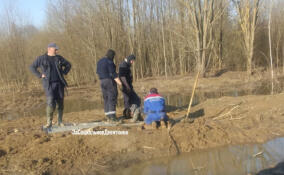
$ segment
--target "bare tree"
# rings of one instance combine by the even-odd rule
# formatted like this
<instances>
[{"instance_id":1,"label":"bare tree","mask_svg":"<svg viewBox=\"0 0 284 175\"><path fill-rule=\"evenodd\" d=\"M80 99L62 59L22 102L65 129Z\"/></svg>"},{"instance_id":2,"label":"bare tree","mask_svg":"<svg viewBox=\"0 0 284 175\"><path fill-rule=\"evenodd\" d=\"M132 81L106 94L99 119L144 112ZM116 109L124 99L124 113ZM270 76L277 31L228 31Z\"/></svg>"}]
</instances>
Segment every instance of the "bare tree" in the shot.
<instances>
[{"instance_id":1,"label":"bare tree","mask_svg":"<svg viewBox=\"0 0 284 175\"><path fill-rule=\"evenodd\" d=\"M203 76L205 76L205 70L208 65L212 55L211 54L212 50L214 46L213 37L213 33L214 25L216 21L221 15L223 11L223 9L215 8L215 0L193 0L187 1L181 0L182 3L187 7L187 11L190 17L190 21L192 26L192 32L194 33L195 41L194 47L192 49L192 53L193 51L196 59L196 69L200 71Z\"/></svg>"},{"instance_id":2,"label":"bare tree","mask_svg":"<svg viewBox=\"0 0 284 175\"><path fill-rule=\"evenodd\" d=\"M252 70L252 60L254 52L254 47L255 33L257 25L257 22L259 14L260 0L233 0L234 3L237 9L239 16L239 23L241 28L242 36L243 34L244 49L247 60L247 74L251 76Z\"/></svg>"}]
</instances>

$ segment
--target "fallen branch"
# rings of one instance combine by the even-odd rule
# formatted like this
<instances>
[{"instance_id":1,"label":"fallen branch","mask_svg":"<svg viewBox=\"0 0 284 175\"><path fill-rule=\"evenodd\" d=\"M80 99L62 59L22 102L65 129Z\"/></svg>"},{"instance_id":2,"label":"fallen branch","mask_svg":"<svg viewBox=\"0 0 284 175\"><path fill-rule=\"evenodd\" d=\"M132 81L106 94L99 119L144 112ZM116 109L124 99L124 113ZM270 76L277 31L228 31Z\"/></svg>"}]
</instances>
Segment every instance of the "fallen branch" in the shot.
<instances>
[{"instance_id":1,"label":"fallen branch","mask_svg":"<svg viewBox=\"0 0 284 175\"><path fill-rule=\"evenodd\" d=\"M171 141L169 148L169 153L170 151L170 147L171 149L172 145L174 145L176 150L176 155L179 155L180 153L179 149L176 142L171 134L171 129L172 129L171 127L168 131L168 134Z\"/></svg>"},{"instance_id":2,"label":"fallen branch","mask_svg":"<svg viewBox=\"0 0 284 175\"><path fill-rule=\"evenodd\" d=\"M246 118L246 116L242 117L234 118L231 116L230 120L242 120L240 119Z\"/></svg>"},{"instance_id":3,"label":"fallen branch","mask_svg":"<svg viewBox=\"0 0 284 175\"><path fill-rule=\"evenodd\" d=\"M263 151L260 151L260 152L253 155L253 157L255 157L259 156L263 154Z\"/></svg>"},{"instance_id":4,"label":"fallen branch","mask_svg":"<svg viewBox=\"0 0 284 175\"><path fill-rule=\"evenodd\" d=\"M144 149L155 149L157 148L147 146L143 146Z\"/></svg>"},{"instance_id":5,"label":"fallen branch","mask_svg":"<svg viewBox=\"0 0 284 175\"><path fill-rule=\"evenodd\" d=\"M230 114L233 110L239 107L240 105L239 104L237 105L232 108L226 113L221 115L214 118L212 119L215 120L219 119L225 116Z\"/></svg>"}]
</instances>

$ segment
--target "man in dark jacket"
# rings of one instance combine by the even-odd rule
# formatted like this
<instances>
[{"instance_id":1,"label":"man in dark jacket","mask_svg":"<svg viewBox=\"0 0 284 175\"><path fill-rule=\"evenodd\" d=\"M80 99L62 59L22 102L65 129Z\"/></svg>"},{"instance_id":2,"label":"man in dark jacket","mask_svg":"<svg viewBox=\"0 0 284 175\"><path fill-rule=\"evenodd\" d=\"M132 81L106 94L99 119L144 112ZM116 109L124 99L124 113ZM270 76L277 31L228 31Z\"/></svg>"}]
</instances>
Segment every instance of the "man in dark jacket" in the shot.
<instances>
[{"instance_id":1,"label":"man in dark jacket","mask_svg":"<svg viewBox=\"0 0 284 175\"><path fill-rule=\"evenodd\" d=\"M120 81L116 72L116 66L113 61L115 55L115 51L109 49L104 57L100 59L97 63L97 73L99 77L104 101L104 111L108 121L115 122L117 121L116 114L116 108L118 92L117 89L117 85L118 83L121 87L121 81Z\"/></svg>"},{"instance_id":2,"label":"man in dark jacket","mask_svg":"<svg viewBox=\"0 0 284 175\"><path fill-rule=\"evenodd\" d=\"M47 106L46 110L47 116L47 124L43 127L48 128L52 126L53 115L57 102L58 118L58 126L64 126L62 122L64 103L64 88L68 85L63 75L67 75L71 68L71 64L65 59L61 56L57 54L58 48L55 43L50 43L48 46L47 53L38 57L32 64L30 67L30 69L37 77L42 79L43 86L47 99ZM40 68L41 72L38 71L38 68Z\"/></svg>"},{"instance_id":3,"label":"man in dark jacket","mask_svg":"<svg viewBox=\"0 0 284 175\"><path fill-rule=\"evenodd\" d=\"M131 112L133 117L132 120L133 122L137 121L139 119L140 115L140 109L141 101L140 99L134 90L132 85L133 79L131 71L131 66L134 62L135 60L135 56L133 55L131 55L124 59L124 60L119 66L119 76L122 83L123 84L122 89L124 100L124 108L125 108L123 113L126 118L129 118L131 114L130 114Z\"/></svg>"}]
</instances>

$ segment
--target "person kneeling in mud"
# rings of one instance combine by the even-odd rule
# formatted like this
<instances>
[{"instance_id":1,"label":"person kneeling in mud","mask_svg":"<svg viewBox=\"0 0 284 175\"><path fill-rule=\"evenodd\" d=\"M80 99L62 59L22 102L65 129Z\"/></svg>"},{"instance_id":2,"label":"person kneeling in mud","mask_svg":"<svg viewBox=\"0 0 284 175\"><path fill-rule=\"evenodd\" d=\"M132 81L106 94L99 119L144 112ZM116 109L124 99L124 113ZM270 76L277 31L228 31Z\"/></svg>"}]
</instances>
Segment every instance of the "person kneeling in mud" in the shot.
<instances>
[{"instance_id":1,"label":"person kneeling in mud","mask_svg":"<svg viewBox=\"0 0 284 175\"><path fill-rule=\"evenodd\" d=\"M145 97L144 102L144 113L146 117L145 117L144 121L146 125L145 126L146 130L150 126L155 129L160 124L162 128L168 127L167 126L167 124L168 118L165 111L165 99L159 94L157 89L155 88L151 88L150 91L150 93Z\"/></svg>"}]
</instances>

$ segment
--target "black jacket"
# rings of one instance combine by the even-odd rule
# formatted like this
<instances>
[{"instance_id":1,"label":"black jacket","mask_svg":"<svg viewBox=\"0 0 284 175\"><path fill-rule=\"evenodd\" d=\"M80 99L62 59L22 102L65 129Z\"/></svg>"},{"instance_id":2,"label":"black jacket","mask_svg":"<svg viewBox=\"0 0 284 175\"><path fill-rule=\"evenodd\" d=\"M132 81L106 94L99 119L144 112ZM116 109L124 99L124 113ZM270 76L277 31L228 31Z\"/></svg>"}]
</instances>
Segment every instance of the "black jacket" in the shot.
<instances>
[{"instance_id":1,"label":"black jacket","mask_svg":"<svg viewBox=\"0 0 284 175\"><path fill-rule=\"evenodd\" d=\"M125 77L128 84L131 89L133 89L133 84L132 86L133 78L131 71L131 65L125 61L123 61L119 66L119 77L122 78L120 77ZM123 88L125 88L124 82L123 84Z\"/></svg>"},{"instance_id":2,"label":"black jacket","mask_svg":"<svg viewBox=\"0 0 284 175\"><path fill-rule=\"evenodd\" d=\"M43 86L44 88L48 88L50 83L50 76L51 64L48 60L48 56L49 55L45 54L38 57L37 58L31 65L30 68L31 72L39 78L41 78L41 77L43 73L46 77L42 79ZM60 80L63 84L64 86L68 86L68 85L63 75L67 75L71 68L71 66L70 62L69 62L61 56L60 55L56 55L55 57L55 61L56 69L58 73ZM38 71L38 68L42 69L41 70L41 72Z\"/></svg>"}]
</instances>

